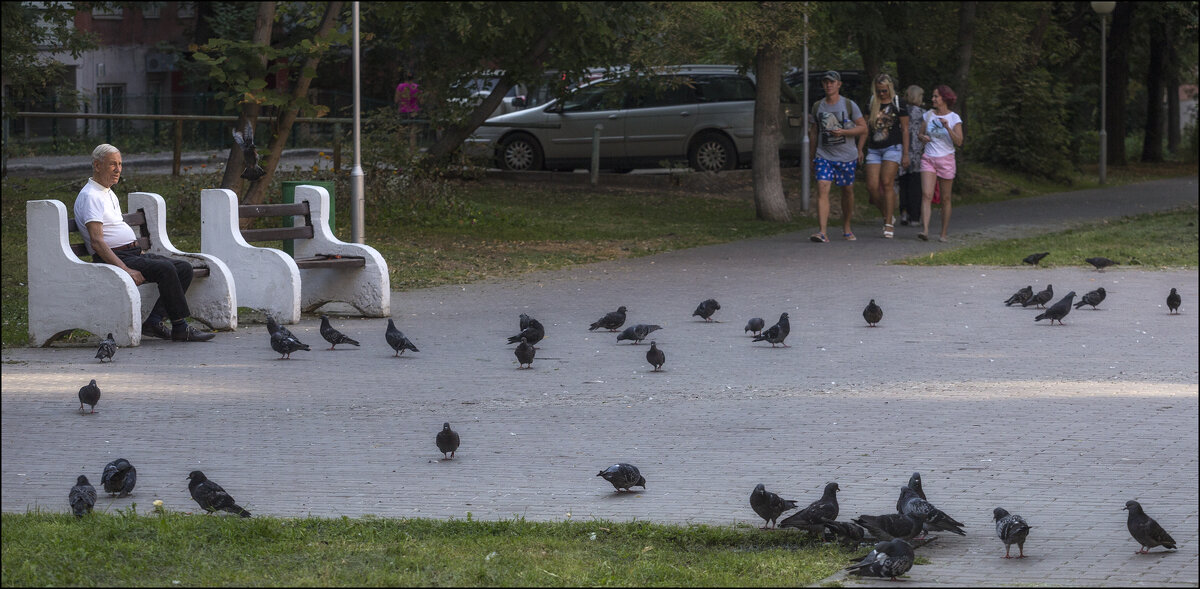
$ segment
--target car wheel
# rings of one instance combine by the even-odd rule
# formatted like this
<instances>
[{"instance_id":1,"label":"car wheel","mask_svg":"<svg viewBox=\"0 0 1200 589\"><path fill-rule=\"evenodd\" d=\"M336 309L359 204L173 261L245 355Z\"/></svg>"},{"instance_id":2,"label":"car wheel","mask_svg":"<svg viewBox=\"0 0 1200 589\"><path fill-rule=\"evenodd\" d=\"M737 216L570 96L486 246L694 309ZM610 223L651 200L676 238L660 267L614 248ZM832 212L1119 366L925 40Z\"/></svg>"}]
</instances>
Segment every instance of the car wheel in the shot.
<instances>
[{"instance_id":1,"label":"car wheel","mask_svg":"<svg viewBox=\"0 0 1200 589\"><path fill-rule=\"evenodd\" d=\"M499 169L511 171L530 171L541 170L543 166L543 154L540 146L535 138L527 134L519 133L508 136L500 145L497 161Z\"/></svg>"},{"instance_id":2,"label":"car wheel","mask_svg":"<svg viewBox=\"0 0 1200 589\"><path fill-rule=\"evenodd\" d=\"M724 135L717 133L705 133L696 138L689 149L688 158L690 166L697 171L706 172L715 172L733 170L737 165L737 156L733 143Z\"/></svg>"}]
</instances>

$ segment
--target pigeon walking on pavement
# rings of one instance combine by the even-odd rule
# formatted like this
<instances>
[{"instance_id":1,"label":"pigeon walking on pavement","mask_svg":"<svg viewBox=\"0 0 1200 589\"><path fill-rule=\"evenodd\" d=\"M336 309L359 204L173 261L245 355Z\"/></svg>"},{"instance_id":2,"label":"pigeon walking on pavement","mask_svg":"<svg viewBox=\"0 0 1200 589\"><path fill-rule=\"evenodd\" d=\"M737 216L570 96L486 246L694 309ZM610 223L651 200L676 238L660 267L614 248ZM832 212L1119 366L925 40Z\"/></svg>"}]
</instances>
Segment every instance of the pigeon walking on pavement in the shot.
<instances>
[{"instance_id":1,"label":"pigeon walking on pavement","mask_svg":"<svg viewBox=\"0 0 1200 589\"><path fill-rule=\"evenodd\" d=\"M1021 304L1023 307L1034 306L1040 308L1044 306L1053 296L1053 289L1052 285L1048 284L1045 290L1040 291Z\"/></svg>"},{"instance_id":2,"label":"pigeon walking on pavement","mask_svg":"<svg viewBox=\"0 0 1200 589\"><path fill-rule=\"evenodd\" d=\"M626 306L621 306L615 311L609 312L589 326L589 332L598 328L603 328L610 331L614 331L622 326L626 319Z\"/></svg>"},{"instance_id":3,"label":"pigeon walking on pavement","mask_svg":"<svg viewBox=\"0 0 1200 589\"><path fill-rule=\"evenodd\" d=\"M103 470L101 480L104 491L110 494L118 494L119 499L130 495L136 483L136 470L130 462L123 458L119 458L105 465Z\"/></svg>"},{"instance_id":4,"label":"pigeon walking on pavement","mask_svg":"<svg viewBox=\"0 0 1200 589\"><path fill-rule=\"evenodd\" d=\"M750 505L755 512L766 521L760 529L767 529L768 525L775 525L777 518L784 512L797 507L796 500L785 500L775 493L766 491L764 485L760 483L754 489L749 498Z\"/></svg>"},{"instance_id":5,"label":"pigeon walking on pavement","mask_svg":"<svg viewBox=\"0 0 1200 589\"><path fill-rule=\"evenodd\" d=\"M1128 511L1127 527L1132 537L1139 543L1140 549L1134 554L1147 554L1152 547L1160 546L1172 550L1176 550L1176 542L1162 527L1158 522L1146 514L1139 502L1132 500L1126 502L1124 509Z\"/></svg>"},{"instance_id":6,"label":"pigeon walking on pavement","mask_svg":"<svg viewBox=\"0 0 1200 589\"><path fill-rule=\"evenodd\" d=\"M519 316L519 329L523 331L529 327L531 319L529 315L525 313L521 313Z\"/></svg>"},{"instance_id":7,"label":"pigeon walking on pavement","mask_svg":"<svg viewBox=\"0 0 1200 589\"><path fill-rule=\"evenodd\" d=\"M871 299L869 303L863 310L863 317L868 322L869 326L874 327L881 321L883 314L882 309L876 304L874 299Z\"/></svg>"},{"instance_id":8,"label":"pigeon walking on pavement","mask_svg":"<svg viewBox=\"0 0 1200 589\"><path fill-rule=\"evenodd\" d=\"M924 523L924 516L920 514L891 513L877 516L861 515L851 521L865 528L873 537L883 540L901 539L909 541L922 532Z\"/></svg>"},{"instance_id":9,"label":"pigeon walking on pavement","mask_svg":"<svg viewBox=\"0 0 1200 589\"><path fill-rule=\"evenodd\" d=\"M244 161L245 169L240 177L252 181L258 180L265 175L265 170L258 164L259 156L256 150L253 125L251 121L247 120L243 131L235 129L231 133L236 144L242 151Z\"/></svg>"},{"instance_id":10,"label":"pigeon walking on pavement","mask_svg":"<svg viewBox=\"0 0 1200 589\"><path fill-rule=\"evenodd\" d=\"M708 322L712 321L711 317L715 312L721 308L720 304L714 299L706 299L700 303L691 316L700 316L704 321Z\"/></svg>"},{"instance_id":11,"label":"pigeon walking on pavement","mask_svg":"<svg viewBox=\"0 0 1200 589\"><path fill-rule=\"evenodd\" d=\"M765 322L762 318L754 317L749 320L744 328L744 332L749 332L755 336L759 335L765 326Z\"/></svg>"},{"instance_id":12,"label":"pigeon walking on pavement","mask_svg":"<svg viewBox=\"0 0 1200 589\"><path fill-rule=\"evenodd\" d=\"M1014 304L1022 304L1029 300L1034 295L1031 285L1029 285L1019 290L1011 296L1005 301L1005 306L1011 306Z\"/></svg>"},{"instance_id":13,"label":"pigeon walking on pavement","mask_svg":"<svg viewBox=\"0 0 1200 589\"><path fill-rule=\"evenodd\" d=\"M337 344L346 344L360 346L359 342L343 334L331 325L327 315L321 315L320 333L325 340L331 344L330 350L333 350Z\"/></svg>"},{"instance_id":14,"label":"pigeon walking on pavement","mask_svg":"<svg viewBox=\"0 0 1200 589\"><path fill-rule=\"evenodd\" d=\"M596 476L602 477L613 485L619 494L623 489L628 492L635 486L639 486L645 489L645 480L636 466L625 463L617 463L599 472Z\"/></svg>"},{"instance_id":15,"label":"pigeon walking on pavement","mask_svg":"<svg viewBox=\"0 0 1200 589\"><path fill-rule=\"evenodd\" d=\"M1006 548L1005 560L1011 558L1010 549L1012 544L1017 544L1019 549L1019 558L1024 558L1023 547L1031 527L1020 515L1012 514L1002 508L998 507L994 509L993 515L997 536L1004 544Z\"/></svg>"},{"instance_id":16,"label":"pigeon walking on pavement","mask_svg":"<svg viewBox=\"0 0 1200 589\"><path fill-rule=\"evenodd\" d=\"M295 337L286 327L280 326L271 314L267 314L266 319L266 325L269 334L273 335L277 333L282 333L287 336Z\"/></svg>"},{"instance_id":17,"label":"pigeon walking on pavement","mask_svg":"<svg viewBox=\"0 0 1200 589\"><path fill-rule=\"evenodd\" d=\"M1028 255L1023 259L1023 263L1031 265L1038 265L1042 259L1046 257L1050 252L1042 252Z\"/></svg>"},{"instance_id":18,"label":"pigeon walking on pavement","mask_svg":"<svg viewBox=\"0 0 1200 589\"><path fill-rule=\"evenodd\" d=\"M89 384L80 388L78 392L78 396L80 403L79 410L81 414L84 413L83 409L84 403L92 407L90 413L95 413L95 406L98 402L101 396L101 392L97 384L95 379L91 379Z\"/></svg>"},{"instance_id":19,"label":"pigeon walking on pavement","mask_svg":"<svg viewBox=\"0 0 1200 589\"><path fill-rule=\"evenodd\" d=\"M281 359L290 359L290 354L299 350L309 351L312 349L307 345L302 343L297 339L282 329L270 335L270 343L273 350L281 354Z\"/></svg>"},{"instance_id":20,"label":"pigeon walking on pavement","mask_svg":"<svg viewBox=\"0 0 1200 589\"><path fill-rule=\"evenodd\" d=\"M1089 292L1082 296L1081 300L1074 304L1074 308L1078 309L1085 305L1091 305L1095 309L1097 305L1101 303L1106 297L1106 290L1102 287L1101 287Z\"/></svg>"},{"instance_id":21,"label":"pigeon walking on pavement","mask_svg":"<svg viewBox=\"0 0 1200 589\"><path fill-rule=\"evenodd\" d=\"M917 494L915 490L907 486L901 487L901 493L897 503L897 512L921 518L926 531L932 531L945 530L965 537L965 531L961 530L964 524L951 517Z\"/></svg>"},{"instance_id":22,"label":"pigeon walking on pavement","mask_svg":"<svg viewBox=\"0 0 1200 589\"><path fill-rule=\"evenodd\" d=\"M87 513L91 513L95 504L97 496L96 490L89 482L86 476L79 475L75 484L71 489L68 497L73 515L77 518L81 518Z\"/></svg>"},{"instance_id":23,"label":"pigeon walking on pavement","mask_svg":"<svg viewBox=\"0 0 1200 589\"><path fill-rule=\"evenodd\" d=\"M888 578L893 581L910 570L913 566L915 557L912 547L902 539L894 539L889 541L877 543L872 551L856 563L846 568L849 574L854 576Z\"/></svg>"},{"instance_id":24,"label":"pigeon walking on pavement","mask_svg":"<svg viewBox=\"0 0 1200 589\"><path fill-rule=\"evenodd\" d=\"M1103 271L1107 267L1118 264L1114 261L1104 257L1091 257L1084 260L1094 266L1099 271Z\"/></svg>"},{"instance_id":25,"label":"pigeon walking on pavement","mask_svg":"<svg viewBox=\"0 0 1200 589\"><path fill-rule=\"evenodd\" d=\"M540 341L545 337L545 330L542 324L536 319L530 318L528 326L515 335L508 338L507 343L511 344L520 342L523 337L530 345L534 345Z\"/></svg>"},{"instance_id":26,"label":"pigeon walking on pavement","mask_svg":"<svg viewBox=\"0 0 1200 589\"><path fill-rule=\"evenodd\" d=\"M656 372L660 371L665 361L665 354L661 349L657 348L655 341L652 341L650 349L646 352L646 360L654 367L653 371Z\"/></svg>"},{"instance_id":27,"label":"pigeon walking on pavement","mask_svg":"<svg viewBox=\"0 0 1200 589\"><path fill-rule=\"evenodd\" d=\"M789 516L779 523L779 527L802 529L817 537L823 537L825 528L824 523L836 520L840 510L837 499L836 494L840 489L836 482L828 482L825 487L821 498L813 502L800 511Z\"/></svg>"},{"instance_id":28,"label":"pigeon walking on pavement","mask_svg":"<svg viewBox=\"0 0 1200 589\"><path fill-rule=\"evenodd\" d=\"M922 499L928 499L923 491L921 476L919 472L914 472L910 477L907 485L911 489ZM898 506L898 512L900 509Z\"/></svg>"},{"instance_id":29,"label":"pigeon walking on pavement","mask_svg":"<svg viewBox=\"0 0 1200 589\"><path fill-rule=\"evenodd\" d=\"M1072 303L1075 296L1075 292L1071 291L1067 295L1051 306L1044 312L1035 317L1035 322L1044 319L1050 319L1052 326L1057 319L1060 325L1064 325L1062 319L1070 312Z\"/></svg>"},{"instance_id":30,"label":"pigeon walking on pavement","mask_svg":"<svg viewBox=\"0 0 1200 589\"><path fill-rule=\"evenodd\" d=\"M617 341L632 340L634 344L638 344L643 340L651 333L662 328L661 326L657 325L638 324L633 326L628 327L617 336Z\"/></svg>"},{"instance_id":31,"label":"pigeon walking on pavement","mask_svg":"<svg viewBox=\"0 0 1200 589\"><path fill-rule=\"evenodd\" d=\"M1172 288L1166 299L1166 301L1170 314L1177 314L1181 303L1181 297L1177 292L1177 288Z\"/></svg>"},{"instance_id":32,"label":"pigeon walking on pavement","mask_svg":"<svg viewBox=\"0 0 1200 589\"><path fill-rule=\"evenodd\" d=\"M784 341L790 332L790 325L788 317L788 313L784 312L777 323L753 338L752 342L766 341L774 347L777 344L781 344L785 347L790 347Z\"/></svg>"},{"instance_id":33,"label":"pigeon walking on pavement","mask_svg":"<svg viewBox=\"0 0 1200 589\"><path fill-rule=\"evenodd\" d=\"M528 343L527 339L523 337L518 345L513 351L519 363L519 368L532 368L532 363L535 357L536 351L535 347Z\"/></svg>"},{"instance_id":34,"label":"pigeon walking on pavement","mask_svg":"<svg viewBox=\"0 0 1200 589\"><path fill-rule=\"evenodd\" d=\"M251 513L235 503L234 499L218 484L208 479L203 472L196 470L190 473L187 478L189 481L188 486L190 495L201 508L209 512L224 511L236 514L244 518L251 518Z\"/></svg>"},{"instance_id":35,"label":"pigeon walking on pavement","mask_svg":"<svg viewBox=\"0 0 1200 589\"><path fill-rule=\"evenodd\" d=\"M419 353L419 349L399 330L395 327L393 319L389 318L387 328L385 332L385 338L390 347L395 350L394 356L399 356L406 350L411 350Z\"/></svg>"},{"instance_id":36,"label":"pigeon walking on pavement","mask_svg":"<svg viewBox=\"0 0 1200 589\"><path fill-rule=\"evenodd\" d=\"M445 422L442 429L437 434L435 438L435 442L438 448L443 454L445 459L452 459L460 444L460 437L458 433L453 430L448 422Z\"/></svg>"},{"instance_id":37,"label":"pigeon walking on pavement","mask_svg":"<svg viewBox=\"0 0 1200 589\"><path fill-rule=\"evenodd\" d=\"M95 358L100 359L102 364L106 359L111 361L117 349L118 348L111 332L100 342Z\"/></svg>"}]
</instances>

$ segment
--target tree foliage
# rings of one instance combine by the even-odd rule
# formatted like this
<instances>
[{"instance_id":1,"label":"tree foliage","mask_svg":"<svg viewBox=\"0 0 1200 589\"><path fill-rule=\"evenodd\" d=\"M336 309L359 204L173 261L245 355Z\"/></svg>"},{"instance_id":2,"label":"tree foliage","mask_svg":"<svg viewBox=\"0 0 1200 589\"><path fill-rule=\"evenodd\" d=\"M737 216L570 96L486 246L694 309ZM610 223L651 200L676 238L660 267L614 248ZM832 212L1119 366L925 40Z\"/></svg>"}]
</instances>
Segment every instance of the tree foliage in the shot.
<instances>
[{"instance_id":1,"label":"tree foliage","mask_svg":"<svg viewBox=\"0 0 1200 589\"><path fill-rule=\"evenodd\" d=\"M10 91L3 107L9 111L15 111L21 105L46 99L53 93L68 67L54 59L50 53L68 53L74 58L97 46L96 35L77 29L74 24L75 13L80 10L90 10L93 3L49 2L7 2L1 12L3 32L0 36L0 52L4 81Z\"/></svg>"}]
</instances>

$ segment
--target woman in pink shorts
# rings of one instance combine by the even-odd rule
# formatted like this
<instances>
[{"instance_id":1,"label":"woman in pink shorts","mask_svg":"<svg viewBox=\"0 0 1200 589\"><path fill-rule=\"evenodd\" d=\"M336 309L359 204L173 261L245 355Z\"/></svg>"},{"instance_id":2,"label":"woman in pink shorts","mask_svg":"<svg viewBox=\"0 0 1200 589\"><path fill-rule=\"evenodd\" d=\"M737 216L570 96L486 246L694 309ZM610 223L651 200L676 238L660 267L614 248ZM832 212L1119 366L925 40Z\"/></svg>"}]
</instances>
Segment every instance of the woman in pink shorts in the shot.
<instances>
[{"instance_id":1,"label":"woman in pink shorts","mask_svg":"<svg viewBox=\"0 0 1200 589\"><path fill-rule=\"evenodd\" d=\"M942 226L939 241L946 242L951 210L951 188L956 174L955 147L962 145L964 139L961 117L950 109L956 101L956 94L947 85L938 85L932 93L932 109L923 114L923 130L918 137L926 145L921 163L922 187L922 232L917 235L920 240L928 240L928 227L935 187L935 182L940 191L942 210Z\"/></svg>"}]
</instances>

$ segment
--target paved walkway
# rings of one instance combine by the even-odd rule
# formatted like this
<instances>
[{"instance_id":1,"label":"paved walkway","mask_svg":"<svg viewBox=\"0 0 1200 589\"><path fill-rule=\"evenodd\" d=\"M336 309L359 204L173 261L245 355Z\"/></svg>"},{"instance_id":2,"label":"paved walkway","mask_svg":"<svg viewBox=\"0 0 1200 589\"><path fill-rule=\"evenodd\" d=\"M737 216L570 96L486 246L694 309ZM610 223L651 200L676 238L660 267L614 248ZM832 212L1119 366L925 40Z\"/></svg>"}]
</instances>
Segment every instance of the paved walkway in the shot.
<instances>
[{"instance_id":1,"label":"paved walkway","mask_svg":"<svg viewBox=\"0 0 1200 589\"><path fill-rule=\"evenodd\" d=\"M307 317L291 330L315 348L282 362L270 349L264 326L251 324L203 345L152 341L117 353L115 364L97 364L91 348L13 349L3 352L1 508L66 510L65 494L78 473L98 479L103 464L121 455L139 467L139 484L133 499L100 499L98 509L111 510L162 499L170 509L195 510L186 490L186 472L201 468L255 514L458 518L603 519L759 525L747 501L756 483L806 504L830 481L839 482L843 518L892 512L900 485L919 470L931 501L968 525L967 537L944 537L918 553L931 561L910 573L917 584L1198 585L1198 271L1144 271L1119 266L1101 274L1089 268L907 267L885 261L987 237L1050 230L1067 223L1197 203L1197 180L1192 178L1031 198L990 205L956 206L951 245L918 242L913 228L899 227L896 241L876 239L874 226L857 228L858 242L809 243L805 232L465 285L394 293L392 316L422 352L393 359L380 319L337 318L334 323L364 347L324 351L316 320ZM1033 322L1034 311L1001 305L1016 288L1051 283L1059 295L1104 286L1110 294L1099 310L1074 310L1061 328ZM650 373L643 345L615 344L615 334L587 331L587 324L621 304L629 307L629 322L662 324L653 337L668 354L664 373ZM1181 542L1178 553L1137 556L1121 508L1127 499L1137 499ZM1023 561L1005 561L990 518L997 505L1024 516L1034 526ZM541 319L548 331L532 370L520 371L504 338L515 333L521 311ZM784 310L791 314L790 348L751 343L741 328L754 315L773 323ZM594 473L619 460L638 465L649 482L646 491L618 495ZM443 421L449 421L464 439L458 458L442 462L432 440ZM79 416L75 391L93 377L104 391L97 415ZM860 312L871 297L886 311L880 328L867 328ZM710 325L688 316L708 296L722 302ZM1163 300L1172 286L1183 295L1182 316L1168 316Z\"/></svg>"}]
</instances>

